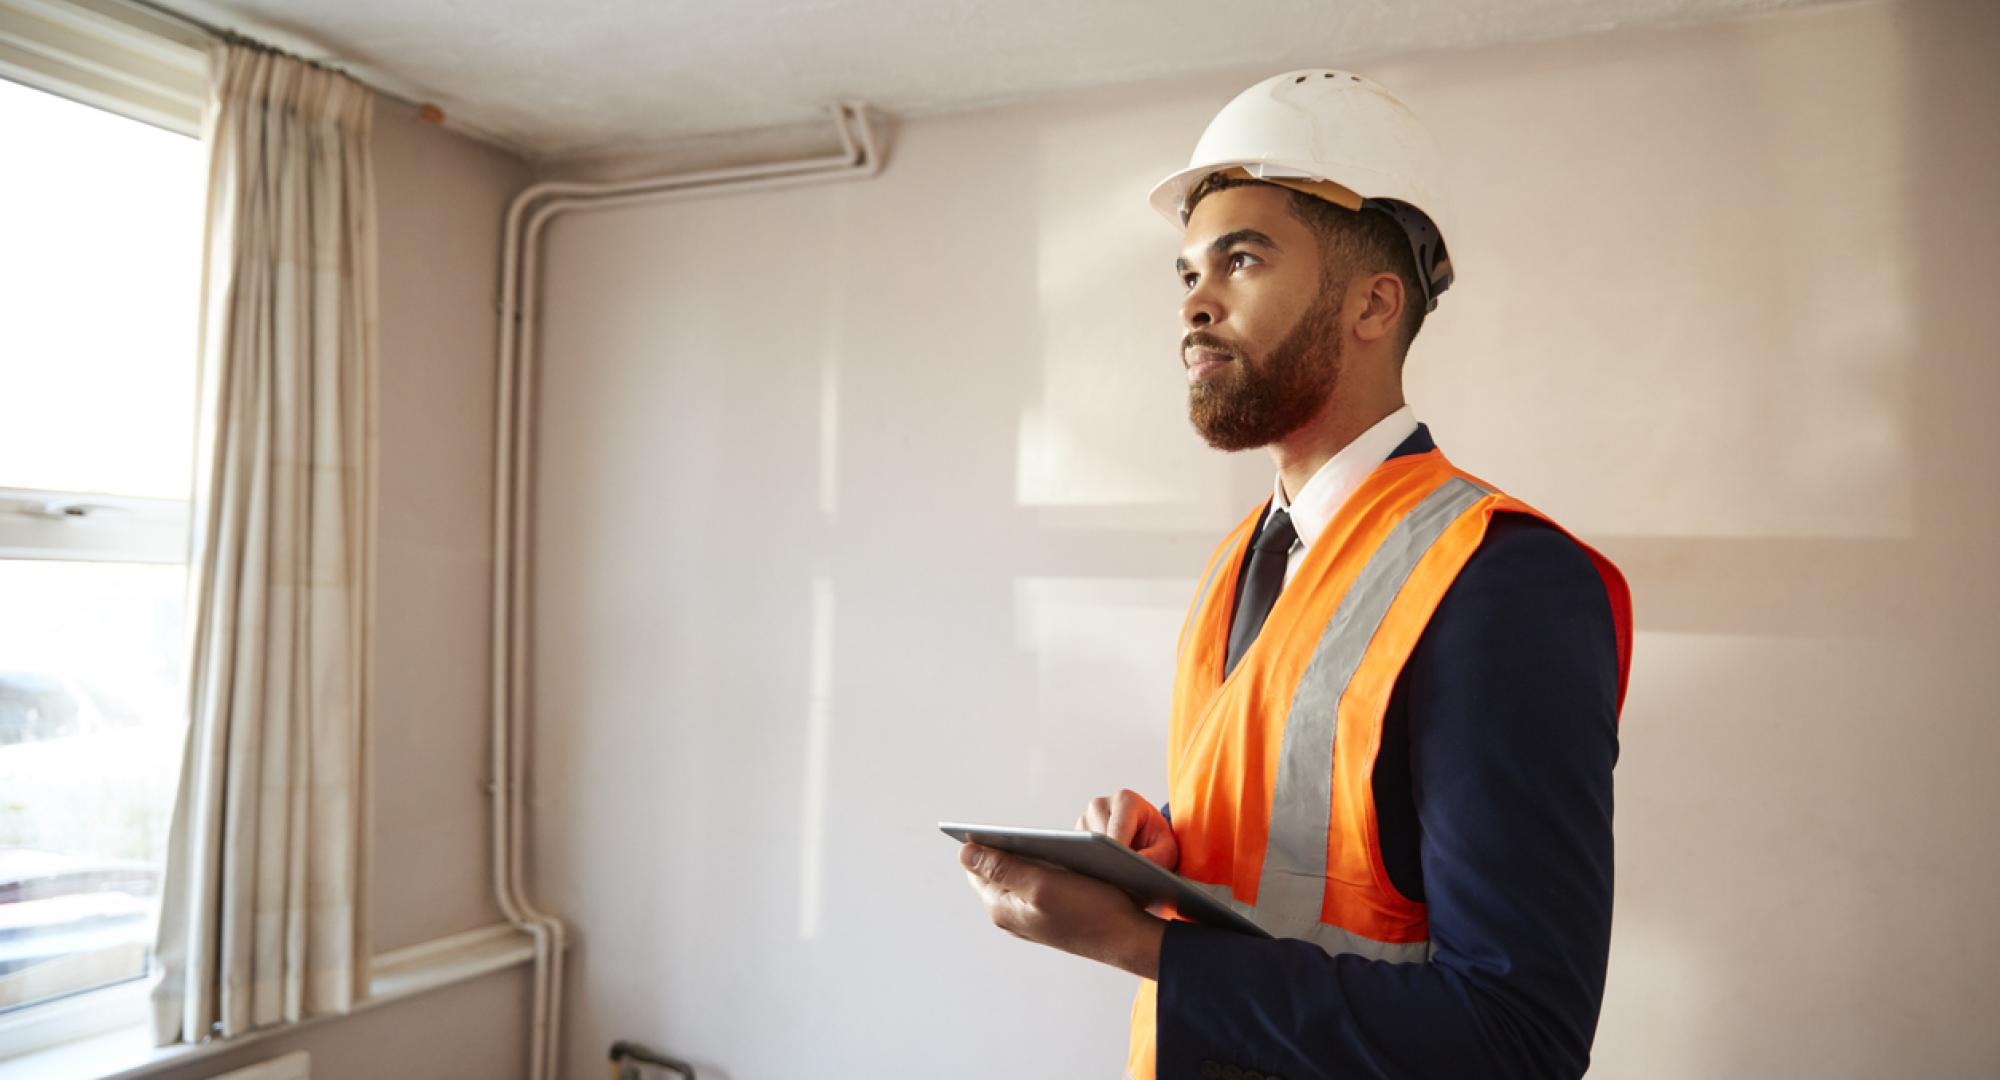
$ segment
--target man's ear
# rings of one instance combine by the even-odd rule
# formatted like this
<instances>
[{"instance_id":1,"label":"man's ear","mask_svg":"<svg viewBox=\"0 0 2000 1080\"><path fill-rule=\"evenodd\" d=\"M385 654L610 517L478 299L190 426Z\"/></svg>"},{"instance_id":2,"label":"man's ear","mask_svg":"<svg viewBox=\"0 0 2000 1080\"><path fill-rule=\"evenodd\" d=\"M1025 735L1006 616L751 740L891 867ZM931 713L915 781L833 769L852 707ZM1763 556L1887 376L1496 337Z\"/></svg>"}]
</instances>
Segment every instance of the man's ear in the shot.
<instances>
[{"instance_id":1,"label":"man's ear","mask_svg":"<svg viewBox=\"0 0 2000 1080\"><path fill-rule=\"evenodd\" d=\"M1397 331L1408 298L1400 277L1394 273L1380 272L1357 279L1359 299L1362 305L1354 320L1354 333L1363 341L1373 341L1393 337Z\"/></svg>"}]
</instances>

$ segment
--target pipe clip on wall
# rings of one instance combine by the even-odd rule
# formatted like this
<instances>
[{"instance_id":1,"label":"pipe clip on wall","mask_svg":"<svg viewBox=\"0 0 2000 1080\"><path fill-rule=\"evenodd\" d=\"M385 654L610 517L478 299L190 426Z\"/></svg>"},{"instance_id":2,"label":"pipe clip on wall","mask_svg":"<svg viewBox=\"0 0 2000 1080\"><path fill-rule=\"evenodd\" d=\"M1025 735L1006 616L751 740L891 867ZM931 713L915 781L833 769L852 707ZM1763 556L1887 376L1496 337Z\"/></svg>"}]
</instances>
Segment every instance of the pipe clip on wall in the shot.
<instances>
[{"instance_id":1,"label":"pipe clip on wall","mask_svg":"<svg viewBox=\"0 0 2000 1080\"><path fill-rule=\"evenodd\" d=\"M526 762L531 720L527 690L528 604L532 564L530 543L535 373L535 328L541 233L551 219L570 210L604 209L690 197L874 177L883 169L881 153L868 108L860 103L837 103L828 107L841 149L825 156L610 182L551 180L531 185L512 200L504 224L499 328L495 466L491 753L491 801L495 898L508 920L535 939L535 971L529 1069L530 1080L557 1077L565 925L533 904L526 889Z\"/></svg>"}]
</instances>

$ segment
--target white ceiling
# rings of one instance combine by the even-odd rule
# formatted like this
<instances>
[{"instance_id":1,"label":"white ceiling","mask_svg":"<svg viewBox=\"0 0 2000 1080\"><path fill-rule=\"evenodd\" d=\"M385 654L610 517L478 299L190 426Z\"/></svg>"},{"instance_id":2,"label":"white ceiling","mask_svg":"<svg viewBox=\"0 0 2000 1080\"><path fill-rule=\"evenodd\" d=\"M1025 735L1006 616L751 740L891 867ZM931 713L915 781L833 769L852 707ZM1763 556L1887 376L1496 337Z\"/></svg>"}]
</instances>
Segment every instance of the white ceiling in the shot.
<instances>
[{"instance_id":1,"label":"white ceiling","mask_svg":"<svg viewBox=\"0 0 2000 1080\"><path fill-rule=\"evenodd\" d=\"M330 59L384 89L443 107L454 125L542 159L654 148L678 139L812 121L831 99L859 100L896 115L922 114L1091 86L1229 69L1316 66L1399 52L1550 38L1631 25L1694 22L1800 6L1822 0L1238 0L752 0L153 0L159 4L311 57Z\"/></svg>"}]
</instances>

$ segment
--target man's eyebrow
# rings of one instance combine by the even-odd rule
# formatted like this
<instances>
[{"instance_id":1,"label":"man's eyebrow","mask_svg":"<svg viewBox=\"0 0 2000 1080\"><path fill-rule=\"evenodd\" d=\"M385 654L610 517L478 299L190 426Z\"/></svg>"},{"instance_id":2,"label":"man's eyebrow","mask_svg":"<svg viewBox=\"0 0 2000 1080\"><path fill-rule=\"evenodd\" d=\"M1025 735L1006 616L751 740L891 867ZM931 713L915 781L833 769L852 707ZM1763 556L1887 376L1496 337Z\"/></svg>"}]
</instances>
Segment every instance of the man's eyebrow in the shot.
<instances>
[{"instance_id":1,"label":"man's eyebrow","mask_svg":"<svg viewBox=\"0 0 2000 1080\"><path fill-rule=\"evenodd\" d=\"M1264 247L1276 251L1281 249L1268 235L1256 229L1244 228L1225 233L1212 241L1208 248L1211 254L1219 255L1239 244L1250 244ZM1189 265L1184 257L1175 259L1176 271L1183 274L1188 271Z\"/></svg>"}]
</instances>

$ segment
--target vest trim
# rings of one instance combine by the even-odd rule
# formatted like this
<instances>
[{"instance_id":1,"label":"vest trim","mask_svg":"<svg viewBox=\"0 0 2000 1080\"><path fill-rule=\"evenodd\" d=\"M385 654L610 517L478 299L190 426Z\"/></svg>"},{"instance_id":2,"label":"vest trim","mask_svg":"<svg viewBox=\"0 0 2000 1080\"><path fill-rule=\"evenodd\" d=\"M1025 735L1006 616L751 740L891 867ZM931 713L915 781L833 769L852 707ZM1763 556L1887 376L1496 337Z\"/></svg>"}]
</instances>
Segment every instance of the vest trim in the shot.
<instances>
[{"instance_id":1,"label":"vest trim","mask_svg":"<svg viewBox=\"0 0 2000 1080\"><path fill-rule=\"evenodd\" d=\"M1260 924L1278 936L1302 937L1320 926L1327 874L1337 720L1340 702L1397 595L1432 545L1459 516L1492 492L1454 476L1424 498L1393 527L1367 561L1324 628L1292 698L1283 733L1273 788L1270 822L1256 897Z\"/></svg>"}]
</instances>

